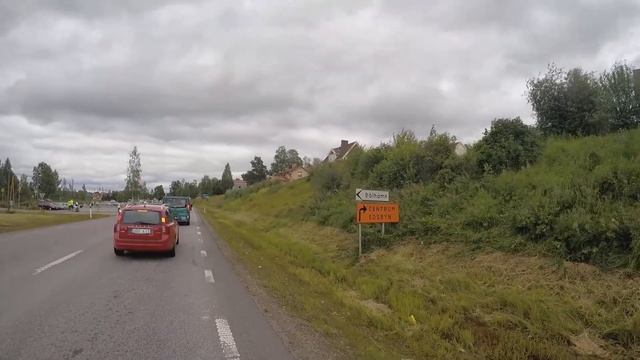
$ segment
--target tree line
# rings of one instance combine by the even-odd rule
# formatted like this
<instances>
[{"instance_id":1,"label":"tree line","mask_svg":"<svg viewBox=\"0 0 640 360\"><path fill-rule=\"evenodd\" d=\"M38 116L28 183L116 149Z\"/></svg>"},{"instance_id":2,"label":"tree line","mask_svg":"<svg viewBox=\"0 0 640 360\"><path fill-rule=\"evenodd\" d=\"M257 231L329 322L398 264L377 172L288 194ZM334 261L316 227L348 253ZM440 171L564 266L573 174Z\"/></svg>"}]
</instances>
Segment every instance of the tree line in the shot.
<instances>
[{"instance_id":1,"label":"tree line","mask_svg":"<svg viewBox=\"0 0 640 360\"><path fill-rule=\"evenodd\" d=\"M274 160L268 168L261 157L256 155L250 162L250 169L241 175L242 180L246 182L249 186L266 180L270 175L279 175L287 171L300 166L308 167L320 163L320 159L301 158L297 149L288 149L284 146L280 146L275 150ZM215 195L223 194L234 187L234 179L228 162L219 178L205 175L199 180L194 180L190 181L183 179L171 181L169 192L171 195L195 197L202 194Z\"/></svg>"},{"instance_id":2,"label":"tree line","mask_svg":"<svg viewBox=\"0 0 640 360\"><path fill-rule=\"evenodd\" d=\"M625 62L617 62L610 69L598 74L591 72L585 72L580 66L567 71L550 64L545 75L529 79L527 83L528 95L528 100L532 107L537 119L536 127L545 135L565 135L582 136L603 134L616 131L635 128L640 124L640 71L634 80L634 71Z\"/></svg>"},{"instance_id":3,"label":"tree line","mask_svg":"<svg viewBox=\"0 0 640 360\"><path fill-rule=\"evenodd\" d=\"M17 204L34 204L39 197L55 200L65 200L69 198L85 201L88 197L88 193L84 184L77 188L73 179L69 180L59 175L58 171L45 162L41 162L34 166L32 172L30 180L26 174L17 175L13 170L10 159L6 158L4 162L0 160L0 201L5 207L10 200Z\"/></svg>"}]
</instances>

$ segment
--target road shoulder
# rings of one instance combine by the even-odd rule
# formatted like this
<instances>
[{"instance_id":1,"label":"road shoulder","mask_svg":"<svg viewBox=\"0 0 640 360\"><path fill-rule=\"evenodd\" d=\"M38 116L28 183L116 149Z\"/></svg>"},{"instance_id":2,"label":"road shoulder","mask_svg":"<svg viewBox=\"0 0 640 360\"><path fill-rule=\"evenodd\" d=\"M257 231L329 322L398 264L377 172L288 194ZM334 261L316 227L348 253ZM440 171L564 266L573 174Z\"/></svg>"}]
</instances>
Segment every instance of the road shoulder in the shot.
<instances>
[{"instance_id":1,"label":"road shoulder","mask_svg":"<svg viewBox=\"0 0 640 360\"><path fill-rule=\"evenodd\" d=\"M293 357L298 360L341 360L347 357L337 352L335 348L320 334L316 331L305 321L293 316L253 278L247 269L228 245L217 233L199 210L194 207L198 214L204 227L215 241L219 250L230 262L235 272L249 292L257 306L264 314L270 325L282 340L284 345Z\"/></svg>"}]
</instances>

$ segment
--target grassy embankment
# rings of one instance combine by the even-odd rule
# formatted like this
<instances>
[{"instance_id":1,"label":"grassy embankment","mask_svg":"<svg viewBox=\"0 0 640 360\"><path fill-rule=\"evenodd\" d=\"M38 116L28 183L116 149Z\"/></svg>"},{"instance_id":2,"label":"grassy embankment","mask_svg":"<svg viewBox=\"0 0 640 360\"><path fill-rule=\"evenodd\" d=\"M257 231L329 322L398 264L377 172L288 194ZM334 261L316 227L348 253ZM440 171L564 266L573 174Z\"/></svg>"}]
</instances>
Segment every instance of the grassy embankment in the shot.
<instances>
[{"instance_id":1,"label":"grassy embankment","mask_svg":"<svg viewBox=\"0 0 640 360\"><path fill-rule=\"evenodd\" d=\"M0 233L5 232L28 229L33 228L60 224L73 222L89 220L89 214L83 214L55 213L36 211L19 211L11 213L0 212ZM103 214L93 214L94 219L108 216Z\"/></svg>"},{"instance_id":2,"label":"grassy embankment","mask_svg":"<svg viewBox=\"0 0 640 360\"><path fill-rule=\"evenodd\" d=\"M633 143L640 133L634 132L610 137L550 141L539 163L522 171L486 176L478 180L461 179L444 188L431 184L409 186L391 193L403 209L404 224L389 228L388 240L377 238L371 231L366 234L377 246L369 246L361 261L356 259L357 238L346 218L353 216L352 190L345 189L323 198L311 181L304 180L288 185L273 185L244 192L241 196L217 197L195 205L207 209L205 216L252 273L291 312L307 320L330 338L348 359L477 359L640 358L640 277L633 267L637 246L637 224L630 220L638 211L634 181L640 145ZM573 257L608 267L619 258L624 266L611 269L564 260Z\"/></svg>"}]
</instances>

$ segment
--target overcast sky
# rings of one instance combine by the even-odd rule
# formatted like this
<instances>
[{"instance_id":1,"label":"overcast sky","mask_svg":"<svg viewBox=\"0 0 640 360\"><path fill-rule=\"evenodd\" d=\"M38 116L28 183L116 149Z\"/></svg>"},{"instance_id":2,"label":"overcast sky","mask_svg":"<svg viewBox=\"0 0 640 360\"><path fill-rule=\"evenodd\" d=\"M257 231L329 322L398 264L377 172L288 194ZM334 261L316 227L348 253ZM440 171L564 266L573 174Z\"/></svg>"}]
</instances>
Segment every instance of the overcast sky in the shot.
<instances>
[{"instance_id":1,"label":"overcast sky","mask_svg":"<svg viewBox=\"0 0 640 360\"><path fill-rule=\"evenodd\" d=\"M640 0L618 1L585 0L541 1L456 0L322 1L238 1L66 0L30 1L0 0L0 158L10 157L16 172L29 174L36 163L46 161L74 183L117 189L123 187L128 153L135 143L142 154L143 176L148 185L167 184L174 178L196 179L205 174L219 177L227 161L236 176L247 169L254 154L262 156L268 166L278 145L298 149L302 156L322 157L342 139L356 140L365 145L377 145L405 127L424 137L432 124L468 143L477 139L494 118L520 116L528 122L534 121L525 97L525 80L542 72L551 61L565 68L580 66L590 71L601 71L617 60L625 60L632 66L640 66Z\"/></svg>"}]
</instances>

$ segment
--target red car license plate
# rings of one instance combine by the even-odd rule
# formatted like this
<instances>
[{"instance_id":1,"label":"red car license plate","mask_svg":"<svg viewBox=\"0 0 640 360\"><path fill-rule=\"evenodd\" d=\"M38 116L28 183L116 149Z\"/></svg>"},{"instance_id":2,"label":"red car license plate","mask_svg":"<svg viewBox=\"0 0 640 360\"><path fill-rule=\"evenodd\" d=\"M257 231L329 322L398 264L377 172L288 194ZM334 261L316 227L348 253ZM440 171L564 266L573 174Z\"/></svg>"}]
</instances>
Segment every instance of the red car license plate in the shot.
<instances>
[{"instance_id":1,"label":"red car license plate","mask_svg":"<svg viewBox=\"0 0 640 360\"><path fill-rule=\"evenodd\" d=\"M139 234L146 235L151 233L151 231L150 229L142 228L133 228L132 230L131 228L131 233L134 234Z\"/></svg>"}]
</instances>

